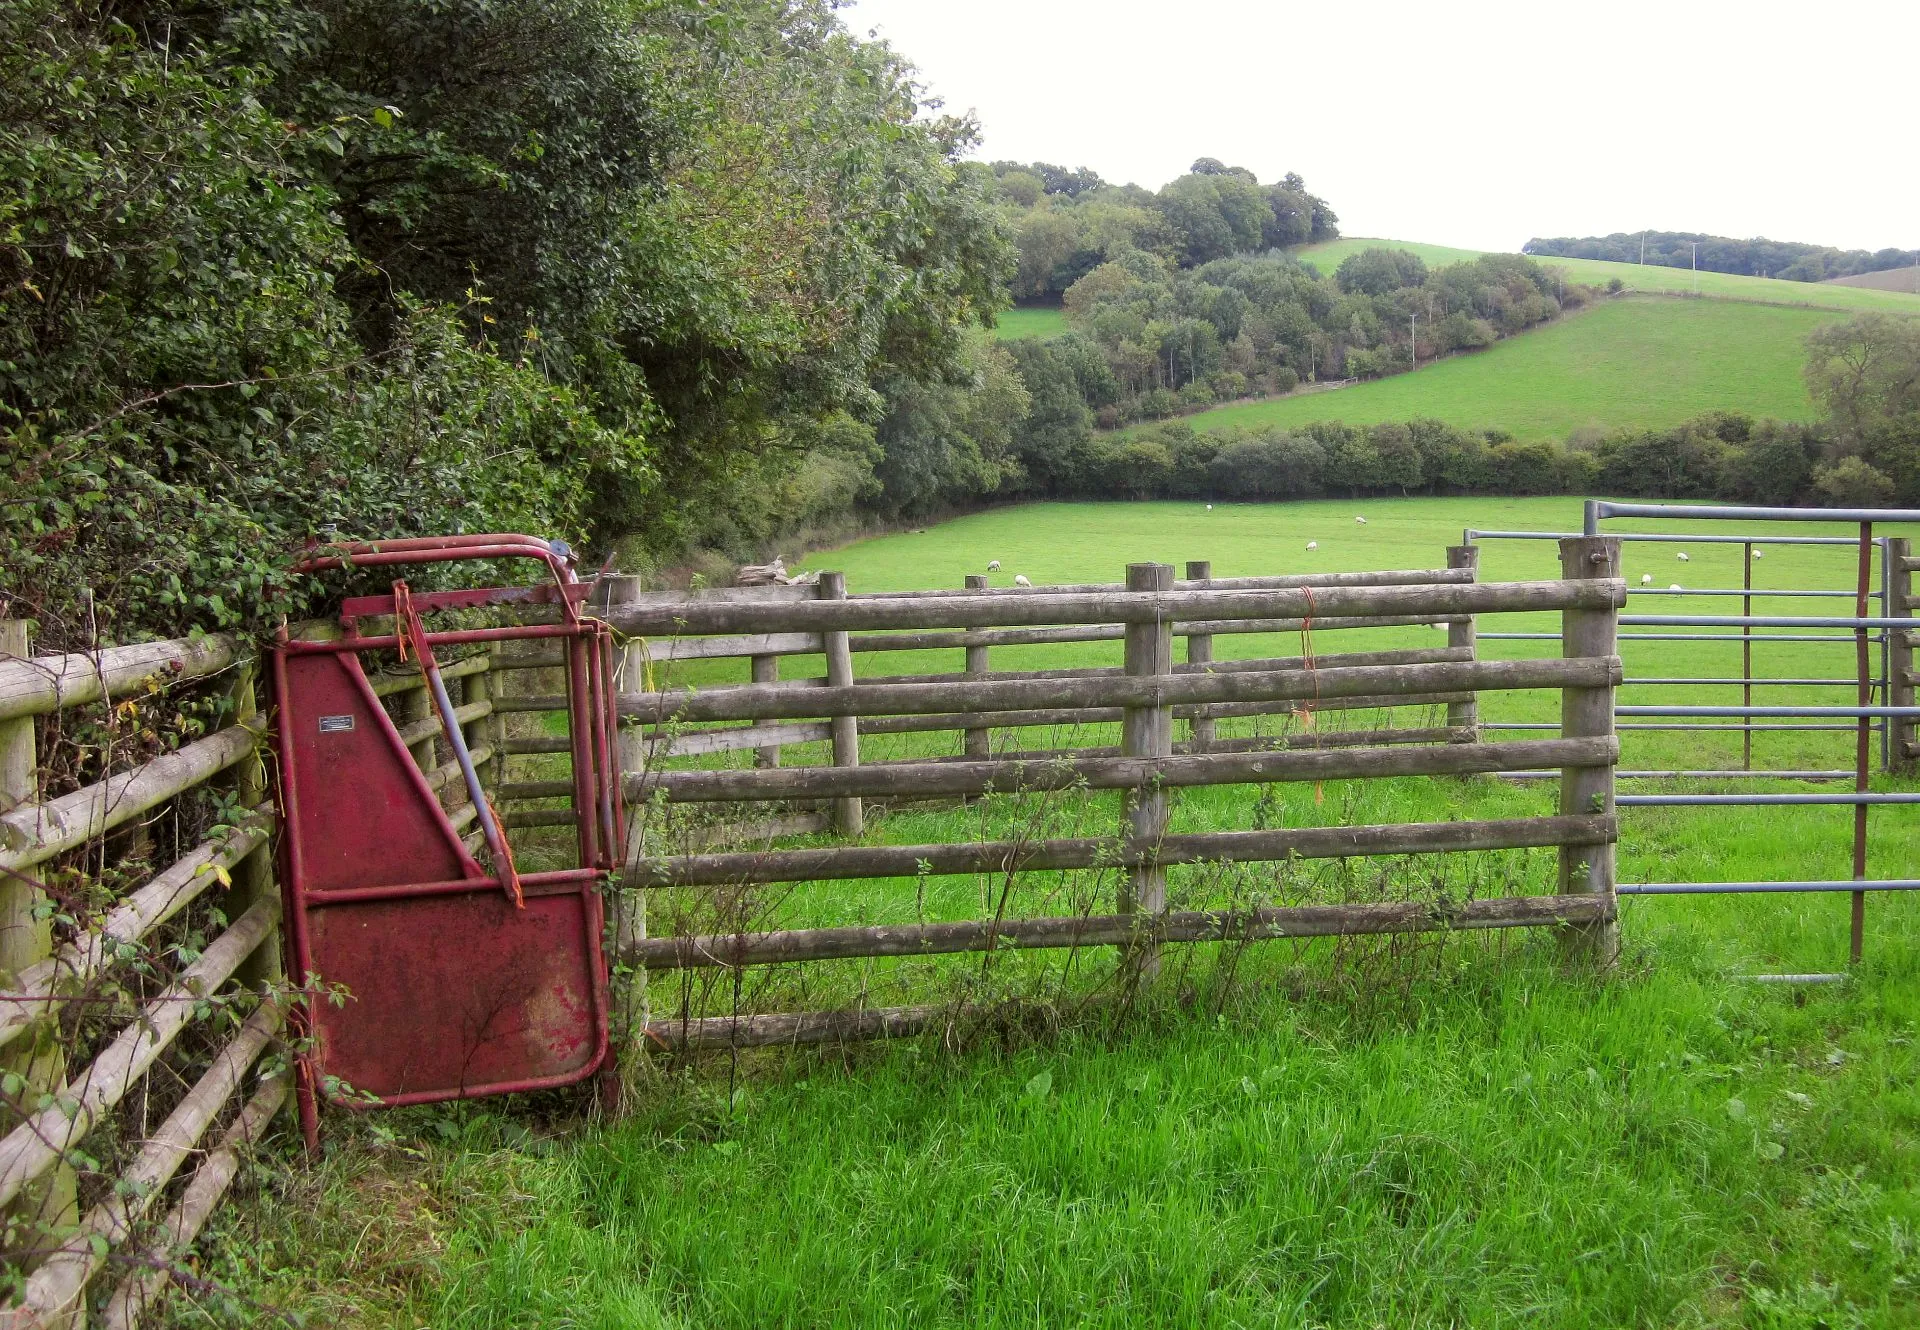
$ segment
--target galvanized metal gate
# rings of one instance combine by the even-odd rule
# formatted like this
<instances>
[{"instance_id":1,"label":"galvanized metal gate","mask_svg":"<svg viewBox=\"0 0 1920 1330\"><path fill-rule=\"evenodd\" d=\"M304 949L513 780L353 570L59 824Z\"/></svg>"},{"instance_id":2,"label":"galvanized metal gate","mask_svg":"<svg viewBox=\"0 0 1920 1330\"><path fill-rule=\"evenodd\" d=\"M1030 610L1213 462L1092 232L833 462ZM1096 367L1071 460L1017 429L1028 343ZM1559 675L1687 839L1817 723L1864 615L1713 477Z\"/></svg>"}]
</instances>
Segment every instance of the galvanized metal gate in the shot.
<instances>
[{"instance_id":1,"label":"galvanized metal gate","mask_svg":"<svg viewBox=\"0 0 1920 1330\"><path fill-rule=\"evenodd\" d=\"M1881 770L1906 768L1905 735L1920 712L1913 704L1911 633L1920 623L1909 615L1907 542L1873 534L1875 525L1920 522L1920 509L1814 509L1586 501L1583 534L1597 537L1608 519L1708 520L1747 524L1750 529L1731 534L1608 532L1623 542L1743 546L1742 587L1629 587L1629 595L1741 597L1741 614L1621 614L1619 625L1657 631L1620 634L1623 640L1724 641L1741 645L1742 674L1703 678L1627 677L1626 684L1674 686L1740 685L1744 694L1740 706L1693 702L1614 706L1617 730L1712 730L1742 734L1743 766L1737 770L1619 771L1620 778L1736 778L1757 780L1847 780L1849 792L1778 791L1622 793L1614 801L1620 808L1785 805L1834 805L1852 808L1852 878L1817 880L1620 883L1618 896L1841 892L1851 895L1849 960L1858 964L1863 954L1866 895L1871 892L1920 889L1920 878L1868 876L1867 821L1869 807L1920 803L1920 793L1870 790L1874 730L1881 732ZM1859 550L1854 586L1825 589L1771 589L1754 586L1754 560L1765 547L1798 545L1843 546ZM1853 766L1829 770L1755 768L1752 744L1756 731L1841 730L1856 735ZM1853 670L1844 677L1776 678L1753 673L1753 647L1766 642L1825 642L1853 647ZM1853 686L1857 695L1850 705L1755 704L1754 688L1782 685ZM1754 596L1845 599L1853 602L1850 615L1754 614ZM1809 521L1857 523L1858 537L1786 534L1750 528ZM1467 529L1466 542L1561 539L1563 533ZM1773 981L1821 982L1842 979L1844 973L1820 973L1752 976ZM1480 633L1480 640L1557 638L1556 633ZM1558 728L1495 721L1487 729Z\"/></svg>"}]
</instances>

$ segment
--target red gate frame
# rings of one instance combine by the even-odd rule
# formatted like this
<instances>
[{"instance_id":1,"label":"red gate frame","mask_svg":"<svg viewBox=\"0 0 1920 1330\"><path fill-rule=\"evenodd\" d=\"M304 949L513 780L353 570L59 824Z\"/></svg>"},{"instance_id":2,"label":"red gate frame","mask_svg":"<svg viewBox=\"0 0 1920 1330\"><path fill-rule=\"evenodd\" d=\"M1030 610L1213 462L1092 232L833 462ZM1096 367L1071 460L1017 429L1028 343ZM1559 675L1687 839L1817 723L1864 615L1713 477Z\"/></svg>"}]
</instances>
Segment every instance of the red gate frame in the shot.
<instances>
[{"instance_id":1,"label":"red gate frame","mask_svg":"<svg viewBox=\"0 0 1920 1330\"><path fill-rule=\"evenodd\" d=\"M566 546L515 533L356 542L299 562L300 573L476 559L534 559L548 568L552 583L434 592L348 598L341 604L339 640L291 640L284 629L271 658L281 720L275 731L285 829L281 857L285 932L296 975L321 984L344 969L359 975L370 1002L339 1005L307 998L290 1016L294 1032L309 1045L296 1062L302 1132L316 1143L319 1097L351 1107L387 1107L557 1087L583 1081L600 1070L608 1051L608 998L600 887L618 867L624 848L624 816L617 765L610 628L579 611L590 587L578 581ZM360 652L399 649L532 639L558 640L565 651L579 868L521 874L498 862L490 874L469 853L366 679ZM404 619L408 599L415 614L494 606L558 604L561 622L407 634ZM393 923L411 904L427 912L480 911L460 921L467 949L447 955L439 937ZM491 979L499 993L518 982L519 1006L490 1008L480 1028L454 1029L456 1000ZM351 733L362 717L368 729L334 754L358 759L359 767L330 800L313 788L327 764L320 736ZM537 1050L493 1057L492 1075L468 1085L463 1074L480 1049L505 1037L487 1033L502 1011L521 1020L509 1033ZM421 1058L443 1057L450 1036L465 1038L458 1079L408 1088L407 1076ZM348 1061L386 1092L341 1094L328 1086L328 1061ZM326 909L358 905L379 922L333 936L323 925ZM395 615L396 633L363 636L360 620ZM403 880L420 863L446 866L435 880ZM315 705L348 708L313 726ZM464 761L465 747L455 729L448 738ZM402 839L373 843L379 831Z\"/></svg>"}]
</instances>

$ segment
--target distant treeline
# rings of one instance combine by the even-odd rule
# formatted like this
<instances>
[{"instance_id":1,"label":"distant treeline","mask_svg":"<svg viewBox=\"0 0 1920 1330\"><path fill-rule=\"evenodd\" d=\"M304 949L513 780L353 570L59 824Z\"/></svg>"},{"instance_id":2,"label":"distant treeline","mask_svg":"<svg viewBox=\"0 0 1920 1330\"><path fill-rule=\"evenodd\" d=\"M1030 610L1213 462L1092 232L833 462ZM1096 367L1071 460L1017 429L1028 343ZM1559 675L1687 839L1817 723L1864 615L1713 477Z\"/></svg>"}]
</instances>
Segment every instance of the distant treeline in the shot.
<instances>
[{"instance_id":1,"label":"distant treeline","mask_svg":"<svg viewBox=\"0 0 1920 1330\"><path fill-rule=\"evenodd\" d=\"M1652 232L1616 233L1602 237L1533 238L1522 248L1524 253L1538 257L1576 258L1688 268L1694 266L1696 245L1700 270L1814 282L1914 265L1919 254L1912 250L1886 248L1873 252L1759 238L1739 239L1695 233Z\"/></svg>"}]
</instances>

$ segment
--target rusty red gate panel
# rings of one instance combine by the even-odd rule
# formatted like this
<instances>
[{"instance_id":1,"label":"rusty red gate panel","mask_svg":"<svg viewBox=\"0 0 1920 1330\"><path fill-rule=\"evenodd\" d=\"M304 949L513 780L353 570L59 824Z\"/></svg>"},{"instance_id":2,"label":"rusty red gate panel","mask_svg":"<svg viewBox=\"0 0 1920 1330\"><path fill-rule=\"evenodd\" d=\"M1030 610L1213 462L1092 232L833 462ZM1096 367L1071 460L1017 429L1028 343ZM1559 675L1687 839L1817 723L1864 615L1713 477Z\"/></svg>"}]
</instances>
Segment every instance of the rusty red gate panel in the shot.
<instances>
[{"instance_id":1,"label":"rusty red gate panel","mask_svg":"<svg viewBox=\"0 0 1920 1330\"><path fill-rule=\"evenodd\" d=\"M467 536L359 545L303 563L303 571L468 559L532 558L546 563L551 584L416 594L397 581L392 595L355 598L343 603L337 641L282 640L273 656L280 715L276 733L284 816L282 875L290 969L323 988L304 1004L298 1026L310 1039L300 1059L302 1123L313 1138L319 1097L355 1107L391 1106L562 1086L593 1076L607 1056L608 1030L601 888L618 863L623 820L615 755L610 636L606 625L579 613L584 593L564 548L526 536ZM438 671L435 646L544 638L563 647L577 831L577 867L522 874L483 795ZM469 852L368 682L360 655L376 649L415 653L468 787L488 848L488 864ZM436 611L531 602L558 604L560 623L430 632L422 617ZM361 619L392 617L392 634L364 635Z\"/></svg>"}]
</instances>

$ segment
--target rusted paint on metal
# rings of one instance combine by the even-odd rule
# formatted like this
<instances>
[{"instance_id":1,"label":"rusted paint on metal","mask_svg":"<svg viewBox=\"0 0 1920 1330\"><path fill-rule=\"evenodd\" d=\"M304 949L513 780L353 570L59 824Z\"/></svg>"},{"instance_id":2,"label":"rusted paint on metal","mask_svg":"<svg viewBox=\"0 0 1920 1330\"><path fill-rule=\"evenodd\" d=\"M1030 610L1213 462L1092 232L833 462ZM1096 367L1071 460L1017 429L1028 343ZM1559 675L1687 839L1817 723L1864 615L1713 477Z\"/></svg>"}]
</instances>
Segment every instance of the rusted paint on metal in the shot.
<instances>
[{"instance_id":1,"label":"rusted paint on metal","mask_svg":"<svg viewBox=\"0 0 1920 1330\"><path fill-rule=\"evenodd\" d=\"M605 624L579 613L584 594L564 547L524 536L489 535L385 542L315 554L298 571L479 559L534 559L547 565L552 584L410 595L399 582L392 597L359 597L344 604L338 641L281 641L273 662L282 720L276 736L285 818L282 852L287 942L299 974L346 990L346 1001L312 1000L294 1015L295 1030L310 1037L298 1075L303 1127L313 1141L320 1098L356 1107L392 1106L563 1086L594 1076L608 1053L607 982L600 889L617 865L625 821L614 754L610 634ZM529 638L560 639L565 650L578 856L576 868L516 876L508 853L494 852L494 872L470 855L366 678L359 653L395 647L418 654L431 675L434 646ZM431 632L418 617L438 610L521 603L557 604L561 623ZM399 610L400 636L362 637L357 620Z\"/></svg>"}]
</instances>

